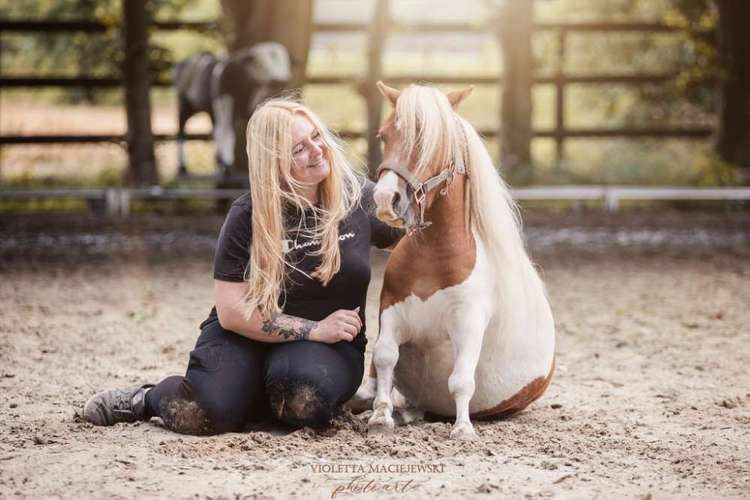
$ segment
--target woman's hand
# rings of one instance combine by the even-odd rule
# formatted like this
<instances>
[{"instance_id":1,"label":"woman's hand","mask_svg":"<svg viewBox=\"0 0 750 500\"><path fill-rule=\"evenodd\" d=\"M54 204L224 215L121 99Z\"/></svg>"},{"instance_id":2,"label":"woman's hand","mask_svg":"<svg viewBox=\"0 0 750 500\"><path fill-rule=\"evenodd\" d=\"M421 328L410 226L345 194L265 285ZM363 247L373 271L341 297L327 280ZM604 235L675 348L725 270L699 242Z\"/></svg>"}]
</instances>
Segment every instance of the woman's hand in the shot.
<instances>
[{"instance_id":1,"label":"woman's hand","mask_svg":"<svg viewBox=\"0 0 750 500\"><path fill-rule=\"evenodd\" d=\"M359 307L353 310L340 309L331 314L317 324L310 334L309 340L330 344L341 341L351 342L357 334L361 331L362 323L359 317Z\"/></svg>"}]
</instances>

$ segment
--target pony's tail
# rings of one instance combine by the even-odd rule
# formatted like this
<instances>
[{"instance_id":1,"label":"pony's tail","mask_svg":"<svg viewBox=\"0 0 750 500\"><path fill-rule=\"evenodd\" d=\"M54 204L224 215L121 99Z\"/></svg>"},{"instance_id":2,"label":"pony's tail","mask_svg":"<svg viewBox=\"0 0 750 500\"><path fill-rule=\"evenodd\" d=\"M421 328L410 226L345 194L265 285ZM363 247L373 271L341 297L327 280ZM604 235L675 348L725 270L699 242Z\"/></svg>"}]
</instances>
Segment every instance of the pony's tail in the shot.
<instances>
[{"instance_id":1,"label":"pony's tail","mask_svg":"<svg viewBox=\"0 0 750 500\"><path fill-rule=\"evenodd\" d=\"M461 123L466 139L469 153L468 170L471 194L471 217L479 236L485 243L488 255L495 272L498 296L501 306L498 318L504 330L514 330L520 328L533 328L537 318L541 318L547 314L543 309L548 307L545 287L528 256L521 234L521 221L518 207L512 198L508 187L495 167L483 142L476 130L462 118Z\"/></svg>"}]
</instances>

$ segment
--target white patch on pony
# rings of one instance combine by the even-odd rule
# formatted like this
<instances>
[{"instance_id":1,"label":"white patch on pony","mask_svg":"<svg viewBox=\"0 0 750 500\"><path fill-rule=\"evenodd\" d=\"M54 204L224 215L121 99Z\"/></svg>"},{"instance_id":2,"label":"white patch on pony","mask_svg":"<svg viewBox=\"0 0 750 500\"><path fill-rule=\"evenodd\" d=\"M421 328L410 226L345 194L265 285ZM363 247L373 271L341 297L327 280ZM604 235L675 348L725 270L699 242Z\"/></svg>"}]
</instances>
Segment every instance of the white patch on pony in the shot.
<instances>
[{"instance_id":1,"label":"white patch on pony","mask_svg":"<svg viewBox=\"0 0 750 500\"><path fill-rule=\"evenodd\" d=\"M377 210L377 217L382 219L389 220L397 219L399 217L393 212L392 205L393 196L399 191L399 178L393 171L385 171L381 176L374 188L373 197Z\"/></svg>"},{"instance_id":2,"label":"white patch on pony","mask_svg":"<svg viewBox=\"0 0 750 500\"><path fill-rule=\"evenodd\" d=\"M177 146L178 166L186 166L186 160L185 147L184 140L178 138L176 142Z\"/></svg>"},{"instance_id":3,"label":"white patch on pony","mask_svg":"<svg viewBox=\"0 0 750 500\"><path fill-rule=\"evenodd\" d=\"M230 166L234 164L234 149L235 133L232 122L233 102L233 98L228 95L222 95L213 102L215 123L214 131L214 138L219 158L224 166Z\"/></svg>"},{"instance_id":4,"label":"white patch on pony","mask_svg":"<svg viewBox=\"0 0 750 500\"><path fill-rule=\"evenodd\" d=\"M253 56L244 68L249 81L264 85L274 81L281 82L287 82L291 77L291 70L288 53L284 46L276 42L265 42L254 45L251 50Z\"/></svg>"},{"instance_id":5,"label":"white patch on pony","mask_svg":"<svg viewBox=\"0 0 750 500\"><path fill-rule=\"evenodd\" d=\"M509 338L502 338L502 318L497 315L498 292L493 270L485 248L477 237L476 267L464 282L438 291L424 300L412 294L403 301L389 307L381 313L381 331L375 348L376 356L381 337L388 337L401 347L394 375L395 383L411 405L440 415L451 416L456 415L456 399L449 389L449 379L454 370L455 343L450 337L459 338L475 348L482 347L474 375L475 389L469 405L469 412L474 413L489 409L510 398L536 378L548 376L552 364L555 338L548 333L552 327L546 319L539 324L540 329L527 331ZM470 324L487 324L485 331L472 331ZM452 385L468 384L468 380L454 380Z\"/></svg>"}]
</instances>

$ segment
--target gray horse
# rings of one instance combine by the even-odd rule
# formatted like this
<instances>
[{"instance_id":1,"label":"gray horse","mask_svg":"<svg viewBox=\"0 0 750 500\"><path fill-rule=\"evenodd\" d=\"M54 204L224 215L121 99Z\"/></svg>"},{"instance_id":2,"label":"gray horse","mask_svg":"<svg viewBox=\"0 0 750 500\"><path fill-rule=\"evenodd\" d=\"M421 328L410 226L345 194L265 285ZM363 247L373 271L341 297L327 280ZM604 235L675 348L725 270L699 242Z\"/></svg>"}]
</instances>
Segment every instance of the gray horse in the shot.
<instances>
[{"instance_id":1,"label":"gray horse","mask_svg":"<svg viewBox=\"0 0 750 500\"><path fill-rule=\"evenodd\" d=\"M186 121L195 114L204 111L211 117L219 178L226 179L231 170L240 171L244 160L244 137L241 132L254 109L259 103L279 92L288 84L291 74L289 53L283 45L275 42L264 42L232 53L227 57L219 58L208 52L196 54L177 64L174 71L174 85L178 99L178 130L177 134L178 176L187 176L184 146Z\"/></svg>"}]
</instances>

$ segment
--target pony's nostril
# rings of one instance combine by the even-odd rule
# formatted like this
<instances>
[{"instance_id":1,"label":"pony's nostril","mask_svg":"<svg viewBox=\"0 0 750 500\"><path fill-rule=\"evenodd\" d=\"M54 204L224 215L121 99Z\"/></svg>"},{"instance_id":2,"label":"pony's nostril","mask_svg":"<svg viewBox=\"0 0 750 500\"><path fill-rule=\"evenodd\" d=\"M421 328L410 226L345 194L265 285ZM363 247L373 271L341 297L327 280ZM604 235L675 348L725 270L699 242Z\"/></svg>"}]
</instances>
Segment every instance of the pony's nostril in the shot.
<instances>
[{"instance_id":1,"label":"pony's nostril","mask_svg":"<svg viewBox=\"0 0 750 500\"><path fill-rule=\"evenodd\" d=\"M397 191L393 194L391 206L394 213L398 213L397 209L400 201L401 196Z\"/></svg>"}]
</instances>

